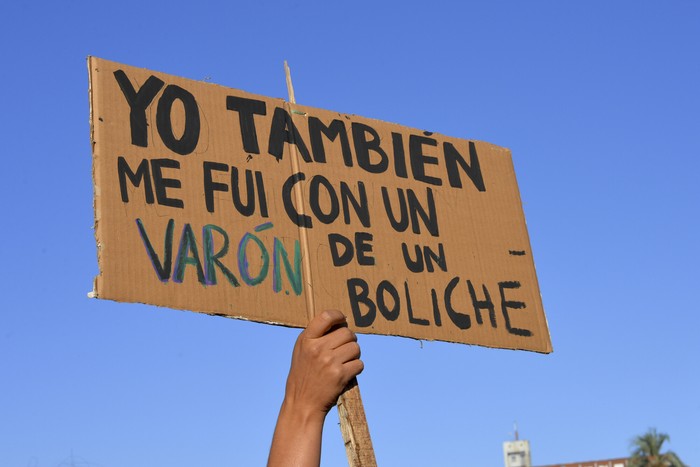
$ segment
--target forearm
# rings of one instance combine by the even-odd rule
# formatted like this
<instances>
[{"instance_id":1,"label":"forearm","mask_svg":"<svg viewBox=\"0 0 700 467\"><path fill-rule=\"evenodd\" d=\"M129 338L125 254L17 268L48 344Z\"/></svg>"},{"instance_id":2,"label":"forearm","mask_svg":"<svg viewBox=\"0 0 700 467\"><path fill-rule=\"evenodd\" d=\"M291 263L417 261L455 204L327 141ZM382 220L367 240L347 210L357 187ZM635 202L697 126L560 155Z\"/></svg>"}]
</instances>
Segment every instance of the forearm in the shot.
<instances>
[{"instance_id":1,"label":"forearm","mask_svg":"<svg viewBox=\"0 0 700 467\"><path fill-rule=\"evenodd\" d=\"M293 401L285 398L281 408L274 434L267 467L318 467L320 463L322 432L325 416L323 412L305 409L301 407Z\"/></svg>"},{"instance_id":2,"label":"forearm","mask_svg":"<svg viewBox=\"0 0 700 467\"><path fill-rule=\"evenodd\" d=\"M360 359L360 349L354 333L348 329L345 317L339 311L327 310L312 319L307 328L298 336L292 356L292 361L285 389L285 397L276 426L267 467L318 467L320 463L322 431L326 415L335 404L340 394L350 380L362 371L364 365Z\"/></svg>"}]
</instances>

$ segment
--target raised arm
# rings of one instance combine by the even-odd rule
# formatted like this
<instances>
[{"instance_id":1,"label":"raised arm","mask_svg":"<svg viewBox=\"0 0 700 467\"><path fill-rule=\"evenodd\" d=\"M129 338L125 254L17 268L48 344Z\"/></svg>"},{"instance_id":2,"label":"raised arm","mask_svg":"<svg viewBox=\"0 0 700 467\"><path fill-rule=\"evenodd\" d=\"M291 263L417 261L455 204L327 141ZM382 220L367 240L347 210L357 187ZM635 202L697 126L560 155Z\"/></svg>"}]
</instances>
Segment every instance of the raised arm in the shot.
<instances>
[{"instance_id":1,"label":"raised arm","mask_svg":"<svg viewBox=\"0 0 700 467\"><path fill-rule=\"evenodd\" d=\"M291 366L286 385L285 395L276 426L268 461L268 467L316 467L320 465L322 430L326 415L336 403L339 396L350 380L361 372L364 367L360 358L360 350L355 334L348 328L344 315L337 310L327 310L315 317L297 339L293 352Z\"/></svg>"}]
</instances>

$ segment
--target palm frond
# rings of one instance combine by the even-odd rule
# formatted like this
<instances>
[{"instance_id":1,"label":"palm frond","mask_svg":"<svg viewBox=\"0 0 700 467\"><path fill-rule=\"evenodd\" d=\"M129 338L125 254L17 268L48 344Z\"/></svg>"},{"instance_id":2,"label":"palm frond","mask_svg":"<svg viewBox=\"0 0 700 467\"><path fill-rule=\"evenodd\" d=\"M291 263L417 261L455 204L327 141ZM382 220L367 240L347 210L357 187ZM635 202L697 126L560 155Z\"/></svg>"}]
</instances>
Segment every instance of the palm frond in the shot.
<instances>
[{"instance_id":1,"label":"palm frond","mask_svg":"<svg viewBox=\"0 0 700 467\"><path fill-rule=\"evenodd\" d=\"M662 447L665 442L670 442L670 438L668 434L664 433L660 433L654 428L650 428L647 432L634 438L631 442L632 454L628 461L628 467L687 467L672 450L662 454Z\"/></svg>"}]
</instances>

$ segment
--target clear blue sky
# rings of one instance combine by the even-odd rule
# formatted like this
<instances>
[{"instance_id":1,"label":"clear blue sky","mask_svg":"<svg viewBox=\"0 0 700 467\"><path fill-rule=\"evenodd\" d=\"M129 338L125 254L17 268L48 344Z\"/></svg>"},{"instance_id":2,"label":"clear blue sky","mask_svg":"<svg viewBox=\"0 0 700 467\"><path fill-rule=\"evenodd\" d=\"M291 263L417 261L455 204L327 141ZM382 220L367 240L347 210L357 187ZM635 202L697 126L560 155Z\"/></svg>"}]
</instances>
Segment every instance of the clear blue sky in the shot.
<instances>
[{"instance_id":1,"label":"clear blue sky","mask_svg":"<svg viewBox=\"0 0 700 467\"><path fill-rule=\"evenodd\" d=\"M694 1L611 1L345 2L134 2L4 2L0 9L2 160L0 258L0 466L54 467L73 457L87 465L105 467L255 466L264 464L297 330L151 307L87 299L98 266L93 231L91 160L86 56L90 55L275 97L286 96L282 60L291 62L297 102L497 144L512 150L555 353L544 355L378 336L360 336L366 369L359 380L378 461L381 466L502 466L502 442L511 438L514 420L531 443L535 465L627 455L630 439L653 426L671 435L669 447L690 465L700 466L700 353L699 218L700 186L700 6ZM327 421L322 465L347 465L335 413Z\"/></svg>"}]
</instances>

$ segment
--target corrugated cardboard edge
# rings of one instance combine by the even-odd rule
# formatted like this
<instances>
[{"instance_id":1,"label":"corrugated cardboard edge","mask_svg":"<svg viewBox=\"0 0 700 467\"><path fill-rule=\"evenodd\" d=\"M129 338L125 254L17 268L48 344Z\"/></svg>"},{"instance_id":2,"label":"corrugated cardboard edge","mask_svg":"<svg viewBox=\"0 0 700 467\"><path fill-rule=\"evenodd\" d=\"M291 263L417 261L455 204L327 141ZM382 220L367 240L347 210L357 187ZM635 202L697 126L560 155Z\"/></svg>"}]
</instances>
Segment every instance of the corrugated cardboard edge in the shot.
<instances>
[{"instance_id":1,"label":"corrugated cardboard edge","mask_svg":"<svg viewBox=\"0 0 700 467\"><path fill-rule=\"evenodd\" d=\"M553 352L553 348L549 326L545 309L538 277L532 244L527 226L527 218L525 215L521 194L513 159L512 152L508 148L508 152L510 155L510 161L512 168L518 201L524 222L525 222L525 233L528 245L530 249L530 253L536 286L536 290L538 290L540 295L540 303L542 304L543 330L546 336L548 336L546 350L535 352L548 354Z\"/></svg>"},{"instance_id":2,"label":"corrugated cardboard edge","mask_svg":"<svg viewBox=\"0 0 700 467\"><path fill-rule=\"evenodd\" d=\"M93 290L87 294L89 298L99 298L99 282L102 275L102 269L100 223L100 211L98 199L101 195L100 190L101 185L100 183L99 174L96 170L96 160L98 157L98 143L95 137L95 123L94 119L95 115L95 93L93 89L93 56L87 56L88 78L88 90L89 112L91 152L92 168L93 190L93 203L94 221L93 228L96 242L98 269L98 274L93 281Z\"/></svg>"}]
</instances>

